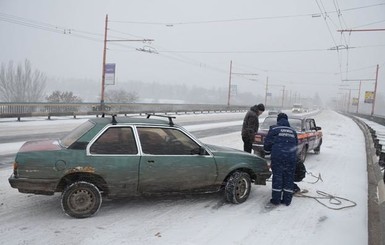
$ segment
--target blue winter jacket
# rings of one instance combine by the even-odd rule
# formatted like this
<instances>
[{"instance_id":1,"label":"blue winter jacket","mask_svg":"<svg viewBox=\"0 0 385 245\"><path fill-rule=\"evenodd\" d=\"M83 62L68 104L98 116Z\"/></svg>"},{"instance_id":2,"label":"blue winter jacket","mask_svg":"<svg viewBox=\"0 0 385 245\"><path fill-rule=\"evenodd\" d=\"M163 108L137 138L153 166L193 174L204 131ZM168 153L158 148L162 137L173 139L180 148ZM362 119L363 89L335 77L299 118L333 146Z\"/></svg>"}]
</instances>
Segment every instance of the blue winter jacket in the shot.
<instances>
[{"instance_id":1,"label":"blue winter jacket","mask_svg":"<svg viewBox=\"0 0 385 245\"><path fill-rule=\"evenodd\" d=\"M296 131L292 128L291 128L289 123L287 119L281 118L277 123L277 125L271 126L269 131L264 141L264 151L271 151L271 159L273 164L276 161L280 161L296 163L297 151L298 140Z\"/></svg>"}]
</instances>

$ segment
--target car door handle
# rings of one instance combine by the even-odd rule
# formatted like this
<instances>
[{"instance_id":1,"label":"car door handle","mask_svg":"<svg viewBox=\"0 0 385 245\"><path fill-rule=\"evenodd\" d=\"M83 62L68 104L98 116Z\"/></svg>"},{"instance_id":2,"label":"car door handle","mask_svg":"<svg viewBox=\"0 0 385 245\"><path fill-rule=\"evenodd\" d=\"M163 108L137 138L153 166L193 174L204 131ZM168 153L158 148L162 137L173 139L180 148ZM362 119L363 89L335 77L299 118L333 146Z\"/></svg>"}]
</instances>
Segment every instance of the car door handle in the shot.
<instances>
[{"instance_id":1,"label":"car door handle","mask_svg":"<svg viewBox=\"0 0 385 245\"><path fill-rule=\"evenodd\" d=\"M151 163L155 163L155 161L153 160L149 160L146 162Z\"/></svg>"}]
</instances>

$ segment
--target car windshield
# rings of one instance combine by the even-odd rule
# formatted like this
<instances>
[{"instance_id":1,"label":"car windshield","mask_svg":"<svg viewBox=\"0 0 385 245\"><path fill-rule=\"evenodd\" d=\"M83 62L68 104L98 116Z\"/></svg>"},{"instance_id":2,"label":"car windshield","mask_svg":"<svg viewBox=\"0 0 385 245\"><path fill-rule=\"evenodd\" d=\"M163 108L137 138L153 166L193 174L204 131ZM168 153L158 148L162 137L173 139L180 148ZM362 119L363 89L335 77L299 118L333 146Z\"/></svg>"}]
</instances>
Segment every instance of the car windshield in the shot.
<instances>
[{"instance_id":1,"label":"car windshield","mask_svg":"<svg viewBox=\"0 0 385 245\"><path fill-rule=\"evenodd\" d=\"M275 125L276 125L277 121L277 118L275 117L267 117L261 125L260 128L262 130L269 130L270 126ZM294 128L297 131L301 131L301 120L297 118L289 118L289 122L290 126Z\"/></svg>"},{"instance_id":2,"label":"car windshield","mask_svg":"<svg viewBox=\"0 0 385 245\"><path fill-rule=\"evenodd\" d=\"M67 135L60 139L60 144L65 147L67 148L71 145L92 128L96 125L90 121L87 121L80 125Z\"/></svg>"}]
</instances>

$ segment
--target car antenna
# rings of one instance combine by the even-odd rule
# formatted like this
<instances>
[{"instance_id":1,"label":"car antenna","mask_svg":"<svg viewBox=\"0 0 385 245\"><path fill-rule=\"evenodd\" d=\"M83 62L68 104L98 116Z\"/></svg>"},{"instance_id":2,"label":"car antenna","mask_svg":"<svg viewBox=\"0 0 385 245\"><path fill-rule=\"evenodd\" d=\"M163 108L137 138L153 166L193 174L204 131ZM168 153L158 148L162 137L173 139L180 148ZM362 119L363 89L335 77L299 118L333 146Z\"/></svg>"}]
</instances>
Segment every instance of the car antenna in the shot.
<instances>
[{"instance_id":1,"label":"car antenna","mask_svg":"<svg viewBox=\"0 0 385 245\"><path fill-rule=\"evenodd\" d=\"M169 119L169 124L170 126L174 126L173 120L171 120L177 118L174 116L158 115L154 114L149 114L148 112L147 117L148 118L152 117L150 116L165 117Z\"/></svg>"},{"instance_id":2,"label":"car antenna","mask_svg":"<svg viewBox=\"0 0 385 245\"><path fill-rule=\"evenodd\" d=\"M112 116L112 124L115 125L117 124L116 116L118 115L114 114Z\"/></svg>"},{"instance_id":3,"label":"car antenna","mask_svg":"<svg viewBox=\"0 0 385 245\"><path fill-rule=\"evenodd\" d=\"M116 118L117 114L110 114L112 117L112 121L110 122L114 125L118 124L117 123L117 122ZM103 112L101 117L104 118L107 113L108 116L108 113Z\"/></svg>"}]
</instances>

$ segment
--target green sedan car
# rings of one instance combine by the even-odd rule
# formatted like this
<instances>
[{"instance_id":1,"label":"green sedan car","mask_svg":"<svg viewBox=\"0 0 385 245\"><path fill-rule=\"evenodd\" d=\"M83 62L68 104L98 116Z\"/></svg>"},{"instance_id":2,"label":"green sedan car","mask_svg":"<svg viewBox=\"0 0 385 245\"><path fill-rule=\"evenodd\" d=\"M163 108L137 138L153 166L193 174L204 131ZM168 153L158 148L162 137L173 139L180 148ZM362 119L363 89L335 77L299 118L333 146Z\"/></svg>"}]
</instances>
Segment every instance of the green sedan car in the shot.
<instances>
[{"instance_id":1,"label":"green sedan car","mask_svg":"<svg viewBox=\"0 0 385 245\"><path fill-rule=\"evenodd\" d=\"M151 194L168 193L215 192L223 190L227 200L232 203L242 203L248 198L251 188L251 183L264 185L271 174L266 161L260 157L234 149L205 144L199 141L182 127L173 123L172 116L167 120L150 118L150 116L139 118L111 116L91 119L82 124L62 139L31 141L25 143L20 149L16 156L13 172L9 179L10 185L23 193L30 193L48 195L52 195L56 192L62 192L61 204L64 211L67 215L78 218L88 217L96 213L100 208L103 197L113 198Z\"/></svg>"}]
</instances>

